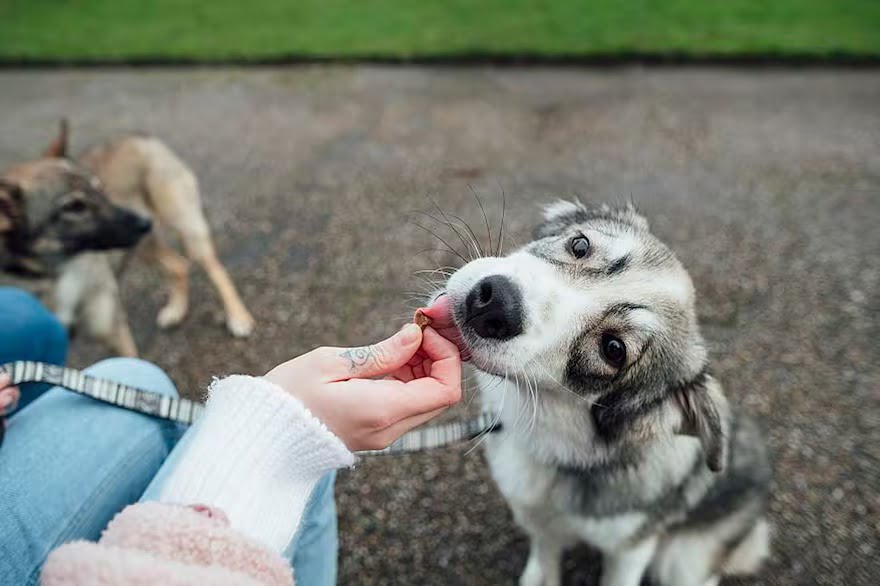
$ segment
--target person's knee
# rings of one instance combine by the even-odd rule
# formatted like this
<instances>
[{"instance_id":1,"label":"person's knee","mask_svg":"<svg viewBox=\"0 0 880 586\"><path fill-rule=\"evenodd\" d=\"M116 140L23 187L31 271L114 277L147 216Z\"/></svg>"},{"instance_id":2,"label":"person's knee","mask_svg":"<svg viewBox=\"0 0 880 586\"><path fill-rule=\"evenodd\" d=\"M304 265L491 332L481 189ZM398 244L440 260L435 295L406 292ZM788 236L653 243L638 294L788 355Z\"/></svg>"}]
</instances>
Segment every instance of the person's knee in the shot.
<instances>
[{"instance_id":1,"label":"person's knee","mask_svg":"<svg viewBox=\"0 0 880 586\"><path fill-rule=\"evenodd\" d=\"M59 321L35 296L21 289L4 287L0 289L0 298L3 306L13 312L15 317L11 323L5 323L5 335L10 337L28 341L30 343L20 345L20 349L29 345L33 352L24 351L26 355L17 359L29 359L43 361L61 365L65 362L68 346L68 337L65 328Z\"/></svg>"},{"instance_id":2,"label":"person's knee","mask_svg":"<svg viewBox=\"0 0 880 586\"><path fill-rule=\"evenodd\" d=\"M178 396L178 392L173 382L163 370L155 364L138 358L115 357L100 361L85 370L88 374L101 378L106 378L120 383L171 396Z\"/></svg>"},{"instance_id":3,"label":"person's knee","mask_svg":"<svg viewBox=\"0 0 880 586\"><path fill-rule=\"evenodd\" d=\"M37 306L42 307L42 305L36 297L30 293L22 289L15 287L0 287L0 295L5 303L14 304L18 306L25 307Z\"/></svg>"}]
</instances>

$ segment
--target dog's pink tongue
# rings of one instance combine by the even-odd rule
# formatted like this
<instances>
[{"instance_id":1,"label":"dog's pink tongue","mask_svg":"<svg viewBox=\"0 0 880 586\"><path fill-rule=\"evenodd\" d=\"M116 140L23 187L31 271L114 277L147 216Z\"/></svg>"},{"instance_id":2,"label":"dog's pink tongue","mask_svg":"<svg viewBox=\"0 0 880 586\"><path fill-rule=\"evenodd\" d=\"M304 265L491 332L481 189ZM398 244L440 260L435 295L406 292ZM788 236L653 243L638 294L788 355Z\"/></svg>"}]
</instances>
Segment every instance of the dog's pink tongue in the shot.
<instances>
[{"instance_id":1,"label":"dog's pink tongue","mask_svg":"<svg viewBox=\"0 0 880 586\"><path fill-rule=\"evenodd\" d=\"M419 310L425 315L432 319L430 326L443 336L457 345L461 354L462 360L466 361L470 359L470 352L462 337L461 333L455 324L453 314L452 302L448 295L440 295L429 307Z\"/></svg>"},{"instance_id":2,"label":"dog's pink tongue","mask_svg":"<svg viewBox=\"0 0 880 586\"><path fill-rule=\"evenodd\" d=\"M452 311L452 304L448 295L442 294L429 306L420 311L432 319L432 325L435 329L444 329L455 326Z\"/></svg>"}]
</instances>

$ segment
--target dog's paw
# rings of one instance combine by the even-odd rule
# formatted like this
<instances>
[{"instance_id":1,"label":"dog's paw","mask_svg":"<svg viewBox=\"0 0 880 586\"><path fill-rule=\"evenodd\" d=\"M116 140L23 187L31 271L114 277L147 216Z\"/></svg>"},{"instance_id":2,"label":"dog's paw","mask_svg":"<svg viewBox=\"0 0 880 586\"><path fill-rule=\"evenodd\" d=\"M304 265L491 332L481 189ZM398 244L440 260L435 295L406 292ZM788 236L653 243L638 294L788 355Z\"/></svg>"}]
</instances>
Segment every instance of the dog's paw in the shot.
<instances>
[{"instance_id":1,"label":"dog's paw","mask_svg":"<svg viewBox=\"0 0 880 586\"><path fill-rule=\"evenodd\" d=\"M179 325L183 320L188 309L184 306L174 305L169 304L162 308L158 313L156 322L160 328L165 329Z\"/></svg>"},{"instance_id":2,"label":"dog's paw","mask_svg":"<svg viewBox=\"0 0 880 586\"><path fill-rule=\"evenodd\" d=\"M233 336L239 338L247 337L254 331L255 322L252 316L248 313L244 313L243 315L227 318L227 329Z\"/></svg>"}]
</instances>

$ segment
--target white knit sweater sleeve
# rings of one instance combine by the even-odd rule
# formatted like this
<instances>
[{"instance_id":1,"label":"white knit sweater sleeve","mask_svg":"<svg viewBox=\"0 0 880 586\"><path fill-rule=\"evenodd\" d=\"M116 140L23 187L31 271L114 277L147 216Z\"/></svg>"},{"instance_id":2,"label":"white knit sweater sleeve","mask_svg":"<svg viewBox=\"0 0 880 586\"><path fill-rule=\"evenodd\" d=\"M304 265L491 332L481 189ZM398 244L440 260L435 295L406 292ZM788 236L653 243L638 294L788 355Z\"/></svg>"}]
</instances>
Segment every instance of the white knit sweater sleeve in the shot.
<instances>
[{"instance_id":1,"label":"white knit sweater sleeve","mask_svg":"<svg viewBox=\"0 0 880 586\"><path fill-rule=\"evenodd\" d=\"M312 490L323 475L332 469L351 466L355 459L346 446L309 412L299 400L266 379L237 375L214 382L209 389L207 406L181 459L161 490L161 502L184 504L205 504L221 508L227 515L233 528L282 552L295 533Z\"/></svg>"}]
</instances>

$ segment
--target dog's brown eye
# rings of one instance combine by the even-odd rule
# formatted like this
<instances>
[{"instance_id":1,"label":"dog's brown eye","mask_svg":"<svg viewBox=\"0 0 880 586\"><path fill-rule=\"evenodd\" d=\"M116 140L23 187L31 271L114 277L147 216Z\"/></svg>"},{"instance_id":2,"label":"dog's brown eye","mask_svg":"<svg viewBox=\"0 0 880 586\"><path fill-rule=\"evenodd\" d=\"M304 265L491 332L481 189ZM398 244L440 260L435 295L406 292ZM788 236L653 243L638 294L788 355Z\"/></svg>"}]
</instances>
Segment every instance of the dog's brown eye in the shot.
<instances>
[{"instance_id":1,"label":"dog's brown eye","mask_svg":"<svg viewBox=\"0 0 880 586\"><path fill-rule=\"evenodd\" d=\"M601 344L601 350L604 358L608 363L617 368L621 367L624 363L626 358L626 349L624 343L617 337L607 333L602 335Z\"/></svg>"},{"instance_id":2,"label":"dog's brown eye","mask_svg":"<svg viewBox=\"0 0 880 586\"><path fill-rule=\"evenodd\" d=\"M590 242L585 236L581 235L572 239L569 245L570 250L573 256L579 259L584 257L588 254L590 247Z\"/></svg>"},{"instance_id":3,"label":"dog's brown eye","mask_svg":"<svg viewBox=\"0 0 880 586\"><path fill-rule=\"evenodd\" d=\"M82 200L76 199L65 203L63 207L64 211L74 213L81 213L87 211L87 205Z\"/></svg>"}]
</instances>

